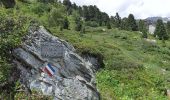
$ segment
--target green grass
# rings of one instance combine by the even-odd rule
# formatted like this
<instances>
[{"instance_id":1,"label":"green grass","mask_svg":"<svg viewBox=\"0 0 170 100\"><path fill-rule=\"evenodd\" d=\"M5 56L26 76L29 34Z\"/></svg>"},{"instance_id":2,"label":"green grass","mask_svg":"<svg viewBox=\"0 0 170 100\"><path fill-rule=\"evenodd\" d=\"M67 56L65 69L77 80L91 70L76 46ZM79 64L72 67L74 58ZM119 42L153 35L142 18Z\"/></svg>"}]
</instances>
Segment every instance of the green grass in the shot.
<instances>
[{"instance_id":1,"label":"green grass","mask_svg":"<svg viewBox=\"0 0 170 100\"><path fill-rule=\"evenodd\" d=\"M71 43L76 48L76 52L80 54L86 52L103 55L104 68L99 70L96 74L97 87L100 93L103 100L166 100L167 98L165 94L166 89L170 88L169 84L167 80L170 75L170 40L166 41L166 45L162 44L162 41L157 40L157 44L156 46L146 42L142 39L140 34L137 32L132 32L115 29L107 30L105 32L101 30L107 27L100 27L94 28L86 26L86 33L81 36L79 32L74 31L75 24L73 20L73 16L68 16L70 23L70 30L66 30L60 31L58 26L51 27L48 18L51 13L46 10L54 8L59 9L65 9L60 5L39 4L35 3L25 4L26 3L17 2L17 7L8 10L1 7L0 10L0 14L4 21L8 19L8 18L13 17L17 26L19 21L20 17L27 16L23 19L27 19L20 28L14 31L10 32L6 37L0 38L1 41L0 46L1 47L0 56L1 69L0 74L0 81L5 81L9 75L9 73L4 73L9 71L10 63L8 53L2 52L8 48L14 48L19 45L22 38L25 34L29 22L37 22L41 25L43 25L52 32L52 34ZM44 9L40 9L42 5L46 6ZM16 96L24 95L23 94L17 93ZM41 13L36 13L38 8ZM3 28L5 24L0 24ZM161 69L166 69L167 71L165 72ZM155 37L149 36L150 39ZM67 13L63 11L62 13Z\"/></svg>"},{"instance_id":2,"label":"green grass","mask_svg":"<svg viewBox=\"0 0 170 100\"><path fill-rule=\"evenodd\" d=\"M103 99L110 100L114 99L129 100L137 99L142 100L166 100L165 92L168 87L167 79L169 75L168 70L164 75L162 69L168 68L170 63L168 62L169 58L169 47L163 47L159 39L157 46L153 46L150 44L144 42L139 33L135 32L130 32L118 30L116 29L108 30L105 32L88 32L82 37L79 36L79 33L72 31L65 30L61 32L54 29L50 29L55 35L68 41L74 45L78 51L76 52L82 53L80 52L88 51L92 53L101 53L104 57L105 68L100 70L97 74L97 86L101 94ZM168 40L167 45L170 43ZM162 61L168 61L163 63Z\"/></svg>"}]
</instances>

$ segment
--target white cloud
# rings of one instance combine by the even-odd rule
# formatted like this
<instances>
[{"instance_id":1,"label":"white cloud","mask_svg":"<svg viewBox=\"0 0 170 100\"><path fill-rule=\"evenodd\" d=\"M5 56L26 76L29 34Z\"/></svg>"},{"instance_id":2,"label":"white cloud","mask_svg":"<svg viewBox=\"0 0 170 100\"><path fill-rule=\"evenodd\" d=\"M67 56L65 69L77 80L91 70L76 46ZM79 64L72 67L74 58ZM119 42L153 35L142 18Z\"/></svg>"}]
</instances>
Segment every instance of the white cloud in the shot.
<instances>
[{"instance_id":1,"label":"white cloud","mask_svg":"<svg viewBox=\"0 0 170 100\"><path fill-rule=\"evenodd\" d=\"M129 14L130 13L134 14L136 18L144 18L152 16L155 16L170 17L170 0L70 0L73 2L77 3L79 5L97 5L101 11L103 11L109 14L110 15L115 15L116 11L117 12L123 17L127 17Z\"/></svg>"}]
</instances>

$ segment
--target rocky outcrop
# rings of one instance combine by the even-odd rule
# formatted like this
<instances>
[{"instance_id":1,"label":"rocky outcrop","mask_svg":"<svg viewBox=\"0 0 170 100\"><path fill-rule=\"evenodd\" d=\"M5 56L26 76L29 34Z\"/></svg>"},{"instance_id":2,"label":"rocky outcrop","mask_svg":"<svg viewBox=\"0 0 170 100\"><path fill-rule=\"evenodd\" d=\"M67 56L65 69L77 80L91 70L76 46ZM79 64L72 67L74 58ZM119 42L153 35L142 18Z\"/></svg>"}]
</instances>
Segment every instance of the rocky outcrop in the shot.
<instances>
[{"instance_id":1,"label":"rocky outcrop","mask_svg":"<svg viewBox=\"0 0 170 100\"><path fill-rule=\"evenodd\" d=\"M36 29L31 28L29 29L29 33L24 39L23 43L20 47L13 50L13 54L15 58L14 62L19 70L20 70L20 82L26 86L24 87L26 87L31 90L35 90L41 92L45 95L53 96L55 100L99 100L100 98L99 94L95 86L95 76L94 69L93 65L88 62L85 61L85 60L75 53L75 51L74 47L67 42L58 38L58 37L53 36L41 26Z\"/></svg>"}]
</instances>

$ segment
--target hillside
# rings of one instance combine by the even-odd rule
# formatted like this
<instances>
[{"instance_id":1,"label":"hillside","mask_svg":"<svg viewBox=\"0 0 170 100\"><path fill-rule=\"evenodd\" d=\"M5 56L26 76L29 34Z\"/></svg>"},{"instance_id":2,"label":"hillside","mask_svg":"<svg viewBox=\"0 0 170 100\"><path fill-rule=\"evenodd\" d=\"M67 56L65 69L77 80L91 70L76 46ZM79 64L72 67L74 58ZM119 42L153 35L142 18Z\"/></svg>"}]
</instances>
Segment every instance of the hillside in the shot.
<instances>
[{"instance_id":1,"label":"hillside","mask_svg":"<svg viewBox=\"0 0 170 100\"><path fill-rule=\"evenodd\" d=\"M97 73L97 85L103 98L107 100L114 99L126 99L124 100L133 99L166 99L165 92L168 85L167 81L169 74L168 68L169 64L168 61L169 57L169 53L168 42L166 47L162 47L161 41L158 41L158 44L155 46L151 44L146 42L141 38L140 34L136 32L132 32L122 31L115 29L104 32L90 32L86 34L82 37L80 37L74 33L70 34L68 31L56 35L63 38L69 41L74 44L80 52L85 51L102 54L104 57L104 61L105 67ZM164 71L165 68L168 71Z\"/></svg>"},{"instance_id":2,"label":"hillside","mask_svg":"<svg viewBox=\"0 0 170 100\"><path fill-rule=\"evenodd\" d=\"M96 79L97 87L101 95L102 100L155 100L167 100L166 91L170 88L169 84L170 68L170 42L168 39L165 44L160 40L156 39L156 43L151 42L143 39L141 34L137 31L128 31L122 30L115 28L109 29L105 26L91 27L87 25L83 27L85 27L85 33L79 31L75 31L74 28L76 26L74 20L76 13L73 15L67 15L66 8L60 3L51 4L49 3L47 4L35 2L23 3L18 0L14 8L8 9L3 8L5 7L0 7L0 45L0 86L7 83L7 86L0 88L0 98L5 96L5 99L9 99L7 96L13 95L16 100L21 97L25 99L27 98L27 94L23 92L16 91L20 84L17 79L13 79L13 82L8 82L15 71L15 68L12 67L11 61L12 57L11 52L14 48L19 47L22 42L24 36L27 34L28 28L31 25L36 25L34 26L42 25L52 33L53 35L65 40L70 43L76 48L76 52L81 55L85 53L90 55L94 55L101 58L101 62L103 61L104 65L102 65L100 69L96 75ZM64 18L63 16L67 16L70 26L68 30L66 29L61 29L57 22ZM41 99L45 97L37 97L33 92L31 96L33 100ZM153 36L149 35L148 38L151 39L155 39ZM47 99L51 98L46 97Z\"/></svg>"}]
</instances>

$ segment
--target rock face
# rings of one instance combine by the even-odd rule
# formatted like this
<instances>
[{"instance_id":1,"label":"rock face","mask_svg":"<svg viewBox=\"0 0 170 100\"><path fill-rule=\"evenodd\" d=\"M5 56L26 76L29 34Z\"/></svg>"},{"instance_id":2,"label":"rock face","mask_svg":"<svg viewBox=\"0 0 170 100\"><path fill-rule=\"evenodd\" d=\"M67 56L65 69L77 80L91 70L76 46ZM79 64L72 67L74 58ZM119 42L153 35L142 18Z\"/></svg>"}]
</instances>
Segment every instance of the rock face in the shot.
<instances>
[{"instance_id":1,"label":"rock face","mask_svg":"<svg viewBox=\"0 0 170 100\"><path fill-rule=\"evenodd\" d=\"M88 62L85 61L85 60L75 53L75 51L74 47L65 41L53 36L48 32L41 26L36 29L31 28L29 29L29 33L24 39L23 43L21 47L15 49L13 52L15 59L14 61L20 71L20 82L26 86L24 87L26 87L31 90L35 90L41 92L45 95L53 96L55 100L99 100L100 98L99 94L95 86L95 76L94 69L93 65Z\"/></svg>"}]
</instances>

